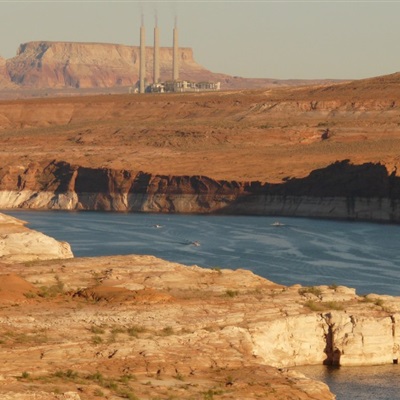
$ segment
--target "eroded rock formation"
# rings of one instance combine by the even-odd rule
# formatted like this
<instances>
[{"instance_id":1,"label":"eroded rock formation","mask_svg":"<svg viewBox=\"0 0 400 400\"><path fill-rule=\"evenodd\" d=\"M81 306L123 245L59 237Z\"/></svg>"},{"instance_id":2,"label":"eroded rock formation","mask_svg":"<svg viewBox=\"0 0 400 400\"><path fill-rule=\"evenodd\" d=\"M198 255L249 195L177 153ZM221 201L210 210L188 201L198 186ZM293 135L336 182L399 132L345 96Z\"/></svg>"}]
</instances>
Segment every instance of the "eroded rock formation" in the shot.
<instances>
[{"instance_id":1,"label":"eroded rock formation","mask_svg":"<svg viewBox=\"0 0 400 400\"><path fill-rule=\"evenodd\" d=\"M400 221L400 181L394 172L389 175L384 165L368 163L361 165L352 165L346 160L331 165L326 168L314 171L306 178L289 178L279 185L257 182L220 181L201 176L172 176L154 175L136 171L87 168L74 166L64 162L40 163L31 164L27 167L11 167L0 170L0 208L62 209L69 210L97 210L181 213L208 213L219 212L237 214L299 216L386 221L396 222Z\"/></svg>"},{"instance_id":2,"label":"eroded rock formation","mask_svg":"<svg viewBox=\"0 0 400 400\"><path fill-rule=\"evenodd\" d=\"M7 68L6 65L6 61L4 58L0 57L0 88L4 89L5 87L6 89L15 87L15 86L11 81L10 77L8 74Z\"/></svg>"},{"instance_id":3,"label":"eroded rock formation","mask_svg":"<svg viewBox=\"0 0 400 400\"><path fill-rule=\"evenodd\" d=\"M0 213L0 262L20 262L34 260L40 260L61 258L62 259L74 257L68 243L56 241L56 240L39 232L29 229L24 226L25 222L16 219L12 217Z\"/></svg>"}]
</instances>

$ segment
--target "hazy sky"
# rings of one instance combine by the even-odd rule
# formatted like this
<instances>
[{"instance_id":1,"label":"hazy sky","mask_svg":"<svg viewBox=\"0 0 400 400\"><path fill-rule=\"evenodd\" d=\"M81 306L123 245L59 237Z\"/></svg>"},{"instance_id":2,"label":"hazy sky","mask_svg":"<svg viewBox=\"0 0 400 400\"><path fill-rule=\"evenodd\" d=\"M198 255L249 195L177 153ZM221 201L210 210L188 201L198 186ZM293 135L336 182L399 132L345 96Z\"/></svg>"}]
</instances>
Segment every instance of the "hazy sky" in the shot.
<instances>
[{"instance_id":1,"label":"hazy sky","mask_svg":"<svg viewBox=\"0 0 400 400\"><path fill-rule=\"evenodd\" d=\"M154 16L157 12L162 46L171 46L174 20L177 15L179 34L179 46L193 48L196 61L211 71L246 77L258 77L284 79L291 78L332 78L357 79L387 74L400 71L400 54L399 50L400 30L400 1L342 1L338 0L326 1L253 1L249 0L233 1L147 1L111 0L104 1L76 0L21 1L17 0L6 1L0 0L0 55L6 58L15 56L19 44L36 40L120 43L128 45L138 45L140 20L143 12L147 35L147 44L151 47L153 38Z\"/></svg>"}]
</instances>

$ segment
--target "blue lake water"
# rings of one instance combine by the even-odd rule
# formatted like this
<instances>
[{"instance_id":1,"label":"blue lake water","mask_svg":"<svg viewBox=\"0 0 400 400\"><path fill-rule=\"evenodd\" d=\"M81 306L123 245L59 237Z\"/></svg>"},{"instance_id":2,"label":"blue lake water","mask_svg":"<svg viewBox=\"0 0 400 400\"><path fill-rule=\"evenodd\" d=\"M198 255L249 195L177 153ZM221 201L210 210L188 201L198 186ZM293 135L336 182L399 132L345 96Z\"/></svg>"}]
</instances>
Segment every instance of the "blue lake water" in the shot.
<instances>
[{"instance_id":1,"label":"blue lake water","mask_svg":"<svg viewBox=\"0 0 400 400\"><path fill-rule=\"evenodd\" d=\"M294 218L280 218L281 226L272 226L276 219L269 217L150 214L130 214L91 212L35 211L18 211L5 211L5 213L29 222L28 226L71 244L75 256L91 256L125 254L150 254L168 260L188 265L197 265L205 267L240 268L248 269L272 281L286 285L299 283L303 285L338 284L356 288L358 294L376 293L400 296L400 252L399 248L400 226L396 225ZM389 366L329 369L322 366L297 368L307 375L326 382L337 396L337 400L400 400L400 365ZM193 242L200 242L196 247Z\"/></svg>"},{"instance_id":2,"label":"blue lake water","mask_svg":"<svg viewBox=\"0 0 400 400\"><path fill-rule=\"evenodd\" d=\"M194 264L205 267L241 268L248 269L270 280L285 285L300 284L309 286L323 284L338 284L356 288L358 294L370 293L400 295L400 225L395 225L294 218L284 218L278 219L284 226L276 227L272 225L276 220L270 217L229 216L104 213L99 212L21 211L5 211L10 215L28 221L30 227L71 244L75 256L90 256L124 254L148 254L189 265ZM192 245L197 240L201 246Z\"/></svg>"}]
</instances>

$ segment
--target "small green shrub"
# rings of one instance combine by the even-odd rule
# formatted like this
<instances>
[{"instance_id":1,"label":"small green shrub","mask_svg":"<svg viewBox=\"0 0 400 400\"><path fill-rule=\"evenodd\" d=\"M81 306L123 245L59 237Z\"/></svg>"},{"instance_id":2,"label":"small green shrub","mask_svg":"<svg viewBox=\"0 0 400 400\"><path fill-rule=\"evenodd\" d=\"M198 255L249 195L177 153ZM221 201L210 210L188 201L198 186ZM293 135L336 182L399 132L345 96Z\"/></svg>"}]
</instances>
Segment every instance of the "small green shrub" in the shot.
<instances>
[{"instance_id":1,"label":"small green shrub","mask_svg":"<svg viewBox=\"0 0 400 400\"><path fill-rule=\"evenodd\" d=\"M90 331L95 334L104 334L105 332L106 331L102 328L97 326L92 325L94 326L91 326Z\"/></svg>"},{"instance_id":2,"label":"small green shrub","mask_svg":"<svg viewBox=\"0 0 400 400\"><path fill-rule=\"evenodd\" d=\"M225 385L228 386L229 386L233 385L234 381L233 377L230 375L228 375L225 381Z\"/></svg>"},{"instance_id":3,"label":"small green shrub","mask_svg":"<svg viewBox=\"0 0 400 400\"><path fill-rule=\"evenodd\" d=\"M163 328L162 333L163 336L169 336L173 334L174 334L174 329L170 326L166 326L168 327Z\"/></svg>"},{"instance_id":4,"label":"small green shrub","mask_svg":"<svg viewBox=\"0 0 400 400\"><path fill-rule=\"evenodd\" d=\"M377 306L382 307L384 306L384 300L380 298L375 298L364 296L363 296L361 301L367 303L371 303Z\"/></svg>"},{"instance_id":5,"label":"small green shrub","mask_svg":"<svg viewBox=\"0 0 400 400\"><path fill-rule=\"evenodd\" d=\"M25 371L21 374L21 378L24 379L28 379L30 376L31 375L27 372Z\"/></svg>"},{"instance_id":6,"label":"small green shrub","mask_svg":"<svg viewBox=\"0 0 400 400\"><path fill-rule=\"evenodd\" d=\"M209 391L203 393L203 400L214 400L214 393L212 389L207 390Z\"/></svg>"},{"instance_id":7,"label":"small green shrub","mask_svg":"<svg viewBox=\"0 0 400 400\"><path fill-rule=\"evenodd\" d=\"M184 377L181 373L177 372L177 374L173 377L176 379L182 381L184 381Z\"/></svg>"},{"instance_id":8,"label":"small green shrub","mask_svg":"<svg viewBox=\"0 0 400 400\"><path fill-rule=\"evenodd\" d=\"M311 294L312 294L318 297L321 296L322 292L318 287L312 286L313 287L308 287L300 288L298 292L300 295Z\"/></svg>"},{"instance_id":9,"label":"small green shrub","mask_svg":"<svg viewBox=\"0 0 400 400\"><path fill-rule=\"evenodd\" d=\"M325 310L325 308L323 304L315 302L311 300L310 300L306 302L305 301L304 306L309 308L310 310L315 311L321 311Z\"/></svg>"},{"instance_id":10,"label":"small green shrub","mask_svg":"<svg viewBox=\"0 0 400 400\"><path fill-rule=\"evenodd\" d=\"M99 344L103 343L103 340L100 336L96 335L92 337L92 344L98 345Z\"/></svg>"},{"instance_id":11,"label":"small green shrub","mask_svg":"<svg viewBox=\"0 0 400 400\"><path fill-rule=\"evenodd\" d=\"M86 378L88 380L94 381L101 384L102 383L104 379L103 375L99 372L98 371L93 374L87 375Z\"/></svg>"},{"instance_id":12,"label":"small green shrub","mask_svg":"<svg viewBox=\"0 0 400 400\"><path fill-rule=\"evenodd\" d=\"M126 330L129 336L138 337L138 334L141 333L145 332L146 330L145 328L140 326L135 325L130 327Z\"/></svg>"},{"instance_id":13,"label":"small green shrub","mask_svg":"<svg viewBox=\"0 0 400 400\"><path fill-rule=\"evenodd\" d=\"M30 292L26 292L28 293L24 293L24 296L28 299L32 299L36 297L37 297L36 293Z\"/></svg>"},{"instance_id":14,"label":"small green shrub","mask_svg":"<svg viewBox=\"0 0 400 400\"><path fill-rule=\"evenodd\" d=\"M336 284L332 284L328 286L329 288L330 289L336 291L338 287L338 285Z\"/></svg>"},{"instance_id":15,"label":"small green shrub","mask_svg":"<svg viewBox=\"0 0 400 400\"><path fill-rule=\"evenodd\" d=\"M366 303L374 303L375 301L376 300L369 297L365 297L367 296L365 295L363 296L362 297L361 302Z\"/></svg>"},{"instance_id":16,"label":"small green shrub","mask_svg":"<svg viewBox=\"0 0 400 400\"><path fill-rule=\"evenodd\" d=\"M51 286L44 286L40 287L40 289L38 295L39 296L43 298L52 298L64 293L64 284L57 275L55 276L56 284L55 284Z\"/></svg>"},{"instance_id":17,"label":"small green shrub","mask_svg":"<svg viewBox=\"0 0 400 400\"><path fill-rule=\"evenodd\" d=\"M117 391L118 389L118 384L112 380L109 380L103 383L103 385L104 387L114 391Z\"/></svg>"},{"instance_id":18,"label":"small green shrub","mask_svg":"<svg viewBox=\"0 0 400 400\"><path fill-rule=\"evenodd\" d=\"M58 370L52 374L53 376L53 377L70 380L74 381L75 380L78 378L78 374L77 372L70 369L69 369L66 371Z\"/></svg>"},{"instance_id":19,"label":"small green shrub","mask_svg":"<svg viewBox=\"0 0 400 400\"><path fill-rule=\"evenodd\" d=\"M130 381L135 379L135 376L131 374L125 374L120 377L119 381L123 383L128 383Z\"/></svg>"},{"instance_id":20,"label":"small green shrub","mask_svg":"<svg viewBox=\"0 0 400 400\"><path fill-rule=\"evenodd\" d=\"M94 390L93 395L97 397L104 397L104 393L98 388Z\"/></svg>"},{"instance_id":21,"label":"small green shrub","mask_svg":"<svg viewBox=\"0 0 400 400\"><path fill-rule=\"evenodd\" d=\"M125 330L123 328L119 327L113 327L111 330L111 334L115 334L124 333Z\"/></svg>"},{"instance_id":22,"label":"small green shrub","mask_svg":"<svg viewBox=\"0 0 400 400\"><path fill-rule=\"evenodd\" d=\"M112 344L110 343L115 343L117 339L117 335L112 333L111 333L108 338L107 341L107 343Z\"/></svg>"},{"instance_id":23,"label":"small green shrub","mask_svg":"<svg viewBox=\"0 0 400 400\"><path fill-rule=\"evenodd\" d=\"M224 293L226 293L226 296L231 298L236 297L239 293L239 291L235 290L228 290Z\"/></svg>"},{"instance_id":24,"label":"small green shrub","mask_svg":"<svg viewBox=\"0 0 400 400\"><path fill-rule=\"evenodd\" d=\"M377 306L382 307L384 304L384 300L380 298L378 299L376 299L372 302Z\"/></svg>"}]
</instances>

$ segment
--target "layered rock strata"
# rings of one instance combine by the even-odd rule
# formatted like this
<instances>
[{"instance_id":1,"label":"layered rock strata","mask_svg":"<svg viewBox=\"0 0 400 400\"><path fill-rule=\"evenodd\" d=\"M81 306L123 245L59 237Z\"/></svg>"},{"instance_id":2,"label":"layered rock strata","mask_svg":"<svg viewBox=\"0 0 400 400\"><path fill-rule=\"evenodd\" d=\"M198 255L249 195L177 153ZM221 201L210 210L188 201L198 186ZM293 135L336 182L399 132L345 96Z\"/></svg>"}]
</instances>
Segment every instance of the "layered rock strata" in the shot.
<instances>
[{"instance_id":1,"label":"layered rock strata","mask_svg":"<svg viewBox=\"0 0 400 400\"><path fill-rule=\"evenodd\" d=\"M133 86L138 79L139 66L139 47L116 44L92 43L60 42L41 41L21 44L15 57L7 60L7 68L11 81L23 87L40 88L61 88L65 87L82 88L101 88L119 86ZM180 48L179 56L183 79L189 79L197 75L207 77L213 74L194 62L192 49L188 48ZM160 48L160 66L162 79L171 80L172 73L168 75L172 67L172 48ZM147 47L146 52L147 68L148 74L147 79L150 83L152 76L153 50Z\"/></svg>"},{"instance_id":2,"label":"layered rock strata","mask_svg":"<svg viewBox=\"0 0 400 400\"><path fill-rule=\"evenodd\" d=\"M60 209L69 210L96 210L179 213L219 213L337 218L396 222L400 222L400 181L394 172L389 175L384 165L368 163L361 165L352 165L347 160L330 165L326 168L314 171L306 178L287 178L282 184L273 184L258 182L222 181L200 176L172 176L154 175L136 171L87 168L74 166L64 162L40 163L32 164L27 167L11 167L0 170L0 208Z\"/></svg>"}]
</instances>

